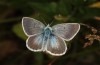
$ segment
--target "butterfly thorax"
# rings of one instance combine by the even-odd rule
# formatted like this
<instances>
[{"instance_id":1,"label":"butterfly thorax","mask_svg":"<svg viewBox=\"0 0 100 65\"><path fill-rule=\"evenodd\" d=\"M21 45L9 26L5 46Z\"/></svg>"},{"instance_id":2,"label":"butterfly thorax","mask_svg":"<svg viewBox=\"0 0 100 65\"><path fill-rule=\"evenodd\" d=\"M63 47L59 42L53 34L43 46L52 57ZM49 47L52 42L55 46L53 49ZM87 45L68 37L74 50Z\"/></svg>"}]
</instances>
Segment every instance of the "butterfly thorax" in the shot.
<instances>
[{"instance_id":1,"label":"butterfly thorax","mask_svg":"<svg viewBox=\"0 0 100 65\"><path fill-rule=\"evenodd\" d=\"M50 36L52 33L52 28L48 26L46 27L45 27L42 34L43 34L45 40L47 40Z\"/></svg>"}]
</instances>

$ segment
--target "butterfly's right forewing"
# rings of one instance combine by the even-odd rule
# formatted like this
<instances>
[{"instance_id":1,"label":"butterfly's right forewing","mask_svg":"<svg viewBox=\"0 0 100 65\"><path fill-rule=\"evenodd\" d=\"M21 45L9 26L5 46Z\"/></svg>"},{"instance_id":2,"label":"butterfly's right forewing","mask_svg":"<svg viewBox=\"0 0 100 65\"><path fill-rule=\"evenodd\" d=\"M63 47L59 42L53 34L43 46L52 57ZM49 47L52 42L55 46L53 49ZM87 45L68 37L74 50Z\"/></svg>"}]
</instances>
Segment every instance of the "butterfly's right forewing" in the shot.
<instances>
[{"instance_id":1,"label":"butterfly's right forewing","mask_svg":"<svg viewBox=\"0 0 100 65\"><path fill-rule=\"evenodd\" d=\"M39 21L29 17L23 17L22 20L22 26L24 31L27 36L36 34L41 33L43 29L45 26L44 24Z\"/></svg>"}]
</instances>

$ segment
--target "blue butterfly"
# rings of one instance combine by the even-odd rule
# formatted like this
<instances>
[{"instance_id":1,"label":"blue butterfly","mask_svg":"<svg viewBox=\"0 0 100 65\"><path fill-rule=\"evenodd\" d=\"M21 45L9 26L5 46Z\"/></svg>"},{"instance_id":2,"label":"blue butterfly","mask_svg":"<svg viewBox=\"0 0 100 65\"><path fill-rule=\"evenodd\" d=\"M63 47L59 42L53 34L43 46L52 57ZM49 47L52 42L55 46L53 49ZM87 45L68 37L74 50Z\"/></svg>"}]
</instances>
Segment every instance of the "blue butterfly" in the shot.
<instances>
[{"instance_id":1,"label":"blue butterfly","mask_svg":"<svg viewBox=\"0 0 100 65\"><path fill-rule=\"evenodd\" d=\"M52 27L51 28L49 24L46 26L41 22L32 18L28 17L23 17L22 20L22 25L24 32L28 37L27 42L26 40L26 45L29 50L36 52L44 51L54 56L60 56L65 54L67 50L67 46L65 42L65 41L69 41L73 39L76 34L77 34L80 29L80 24L76 23L64 23L55 25Z\"/></svg>"}]
</instances>

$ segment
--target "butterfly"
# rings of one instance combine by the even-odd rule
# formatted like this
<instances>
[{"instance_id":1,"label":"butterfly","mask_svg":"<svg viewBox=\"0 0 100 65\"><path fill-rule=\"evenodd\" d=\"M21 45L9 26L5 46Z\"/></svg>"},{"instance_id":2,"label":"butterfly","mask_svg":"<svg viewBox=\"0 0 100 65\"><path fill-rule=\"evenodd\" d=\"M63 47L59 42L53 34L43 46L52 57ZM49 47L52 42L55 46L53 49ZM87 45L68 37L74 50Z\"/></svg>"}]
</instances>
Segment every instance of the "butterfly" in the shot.
<instances>
[{"instance_id":1,"label":"butterfly","mask_svg":"<svg viewBox=\"0 0 100 65\"><path fill-rule=\"evenodd\" d=\"M61 56L65 54L67 50L67 46L65 42L65 41L69 41L73 39L75 35L79 32L80 28L80 24L76 23L64 23L55 25L51 27L50 26L49 24L46 26L41 22L35 19L28 17L23 17L22 20L22 27L24 32L28 37L28 39L26 41L26 47L30 50L35 52L39 52L41 51L46 52L54 56Z\"/></svg>"}]
</instances>

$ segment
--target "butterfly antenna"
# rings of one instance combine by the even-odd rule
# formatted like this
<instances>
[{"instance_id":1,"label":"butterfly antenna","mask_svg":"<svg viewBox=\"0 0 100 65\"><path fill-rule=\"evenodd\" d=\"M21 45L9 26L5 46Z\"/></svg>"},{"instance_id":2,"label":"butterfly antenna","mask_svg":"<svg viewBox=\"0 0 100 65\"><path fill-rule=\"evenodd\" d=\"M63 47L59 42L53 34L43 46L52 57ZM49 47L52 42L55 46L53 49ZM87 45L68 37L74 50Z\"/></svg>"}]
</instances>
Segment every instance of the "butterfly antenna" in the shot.
<instances>
[{"instance_id":1,"label":"butterfly antenna","mask_svg":"<svg viewBox=\"0 0 100 65\"><path fill-rule=\"evenodd\" d=\"M44 21L46 20L43 20L44 24L46 25L48 24Z\"/></svg>"},{"instance_id":2,"label":"butterfly antenna","mask_svg":"<svg viewBox=\"0 0 100 65\"><path fill-rule=\"evenodd\" d=\"M47 25L47 24L43 18L40 19L42 19L44 24Z\"/></svg>"},{"instance_id":3,"label":"butterfly antenna","mask_svg":"<svg viewBox=\"0 0 100 65\"><path fill-rule=\"evenodd\" d=\"M50 27L53 23L53 22L54 18L50 24Z\"/></svg>"},{"instance_id":4,"label":"butterfly antenna","mask_svg":"<svg viewBox=\"0 0 100 65\"><path fill-rule=\"evenodd\" d=\"M50 27L53 23L53 20L50 24Z\"/></svg>"}]
</instances>

